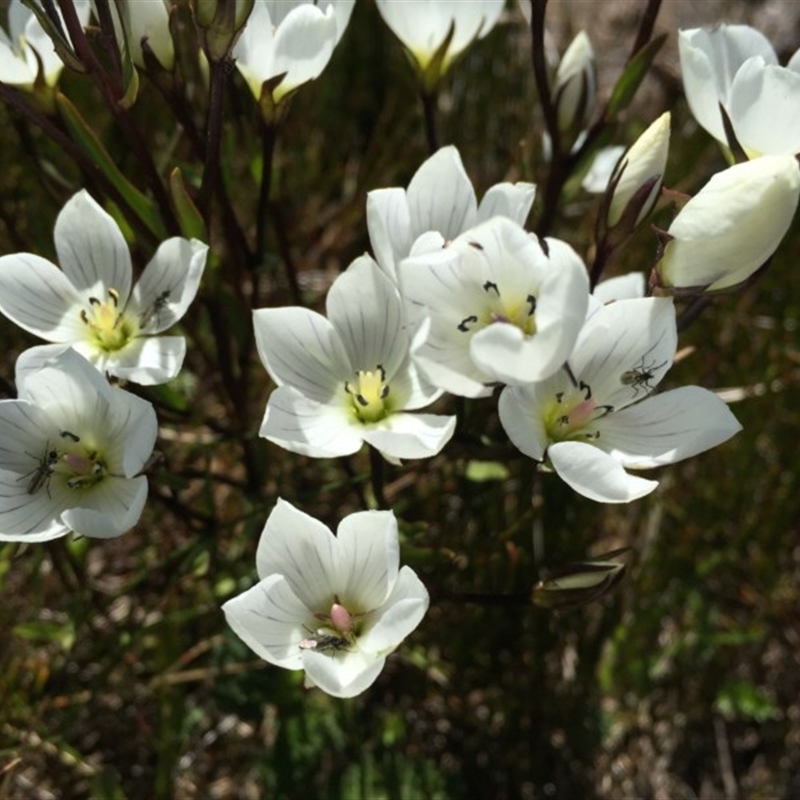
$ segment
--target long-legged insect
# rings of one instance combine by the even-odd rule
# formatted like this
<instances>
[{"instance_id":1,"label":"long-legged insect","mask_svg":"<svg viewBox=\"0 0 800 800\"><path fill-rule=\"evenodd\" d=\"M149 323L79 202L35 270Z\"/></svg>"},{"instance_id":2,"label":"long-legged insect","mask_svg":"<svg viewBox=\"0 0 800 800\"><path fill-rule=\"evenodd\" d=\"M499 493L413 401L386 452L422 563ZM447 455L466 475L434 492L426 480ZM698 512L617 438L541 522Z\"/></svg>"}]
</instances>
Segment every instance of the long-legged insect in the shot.
<instances>
[{"instance_id":1,"label":"long-legged insect","mask_svg":"<svg viewBox=\"0 0 800 800\"><path fill-rule=\"evenodd\" d=\"M620 378L620 382L624 385L631 386L634 390L634 398L638 395L640 389L645 392L651 392L654 387L651 383L655 378L655 372L665 366L669 362L665 361L660 364L652 363L645 365L644 355L639 364L632 369L623 372Z\"/></svg>"},{"instance_id":2,"label":"long-legged insect","mask_svg":"<svg viewBox=\"0 0 800 800\"><path fill-rule=\"evenodd\" d=\"M47 441L45 454L41 457L37 466L33 471L21 477L20 480L26 478L30 478L27 488L27 492L32 495L38 492L43 486L46 487L49 497L49 482L54 470L54 466L57 462L59 457L58 452L49 448L49 441Z\"/></svg>"},{"instance_id":3,"label":"long-legged insect","mask_svg":"<svg viewBox=\"0 0 800 800\"><path fill-rule=\"evenodd\" d=\"M166 306L171 294L171 290L165 290L157 296L149 308L145 309L139 316L139 326L144 327L154 320L157 325L161 310Z\"/></svg>"}]
</instances>

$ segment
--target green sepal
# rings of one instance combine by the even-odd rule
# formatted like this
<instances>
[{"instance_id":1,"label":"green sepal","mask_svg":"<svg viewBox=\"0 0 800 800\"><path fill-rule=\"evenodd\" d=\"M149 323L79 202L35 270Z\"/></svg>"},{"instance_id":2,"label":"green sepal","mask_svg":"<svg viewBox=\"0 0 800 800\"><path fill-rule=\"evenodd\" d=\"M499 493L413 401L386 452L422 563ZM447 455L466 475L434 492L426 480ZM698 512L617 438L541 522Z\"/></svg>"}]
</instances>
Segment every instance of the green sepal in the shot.
<instances>
[{"instance_id":1,"label":"green sepal","mask_svg":"<svg viewBox=\"0 0 800 800\"><path fill-rule=\"evenodd\" d=\"M667 39L667 34L665 33L654 38L638 51L630 60L614 86L607 106L606 119L613 119L630 104L643 79L646 75L655 57Z\"/></svg>"},{"instance_id":2,"label":"green sepal","mask_svg":"<svg viewBox=\"0 0 800 800\"><path fill-rule=\"evenodd\" d=\"M67 67L81 73L85 73L86 69L74 50L66 32L60 24L55 24L40 5L34 0L22 0L23 4L32 11L40 25L50 38L59 57Z\"/></svg>"}]
</instances>

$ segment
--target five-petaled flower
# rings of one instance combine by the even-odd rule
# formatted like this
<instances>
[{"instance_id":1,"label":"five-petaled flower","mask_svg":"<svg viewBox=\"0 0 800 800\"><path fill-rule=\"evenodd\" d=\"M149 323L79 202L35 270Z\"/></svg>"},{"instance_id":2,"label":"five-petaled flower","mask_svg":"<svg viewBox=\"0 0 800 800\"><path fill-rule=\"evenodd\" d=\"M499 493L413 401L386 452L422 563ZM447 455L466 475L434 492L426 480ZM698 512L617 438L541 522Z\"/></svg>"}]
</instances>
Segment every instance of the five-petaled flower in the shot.
<instances>
[{"instance_id":1,"label":"five-petaled flower","mask_svg":"<svg viewBox=\"0 0 800 800\"><path fill-rule=\"evenodd\" d=\"M540 240L509 219L496 217L466 232L437 250L414 253L399 265L400 285L404 298L427 307L427 319L413 345L415 358L431 382L454 394L473 398L489 394L493 383L518 384L546 378L561 367L569 355L585 317L588 301L588 279L584 263L569 245L557 239Z\"/></svg>"},{"instance_id":2,"label":"five-petaled flower","mask_svg":"<svg viewBox=\"0 0 800 800\"><path fill-rule=\"evenodd\" d=\"M619 300L597 308L588 316L567 366L547 380L526 386L505 387L499 399L499 418L511 441L526 455L549 464L574 490L595 501L611 503L628 502L650 493L658 483L631 475L625 469L644 469L674 463L723 443L742 428L724 403L714 393L696 386L678 388L655 396L650 395L671 365L678 345L673 301L663 298Z\"/></svg>"},{"instance_id":3,"label":"five-petaled flower","mask_svg":"<svg viewBox=\"0 0 800 800\"><path fill-rule=\"evenodd\" d=\"M396 288L369 256L359 258L333 283L326 300L327 317L301 307L254 310L256 340L261 360L278 386L269 399L260 434L287 449L314 457L334 457L355 453L366 441L391 460L428 457L437 454L452 436L456 418L438 415L406 413L431 404L442 393L421 377L410 357L410 337L403 302Z\"/></svg>"},{"instance_id":4,"label":"five-petaled flower","mask_svg":"<svg viewBox=\"0 0 800 800\"><path fill-rule=\"evenodd\" d=\"M307 682L336 697L352 697L368 689L382 670L387 656L416 628L428 608L429 598L425 587L410 567L400 568L397 521L391 511L369 511L353 513L341 520L335 536L326 526L281 499L266 521L256 554L259 582L222 606L229 624L240 638L264 660L286 669L305 670Z\"/></svg>"},{"instance_id":5,"label":"five-petaled flower","mask_svg":"<svg viewBox=\"0 0 800 800\"><path fill-rule=\"evenodd\" d=\"M427 159L415 173L406 189L396 187L373 190L367 194L367 225L376 260L389 277L397 281L397 265L414 249L418 251L421 245L419 238L425 234L431 248L441 247L442 241L450 241L474 226L495 216L506 216L521 225L525 223L535 198L536 185L524 182L514 183L503 182L490 187L479 204L457 148L447 145Z\"/></svg>"},{"instance_id":6,"label":"five-petaled flower","mask_svg":"<svg viewBox=\"0 0 800 800\"><path fill-rule=\"evenodd\" d=\"M251 13L233 52L237 69L245 79L251 91L264 110L277 105L302 85L318 77L327 65L348 24L356 0L256 0Z\"/></svg>"},{"instance_id":7,"label":"five-petaled flower","mask_svg":"<svg viewBox=\"0 0 800 800\"><path fill-rule=\"evenodd\" d=\"M151 455L157 435L157 420L152 404L120 388L112 387L81 355L69 350L42 364L29 350L18 358L16 372L19 399L0 402L0 541L45 541L65 535L71 531L90 537L109 538L119 536L136 524L144 506L148 489L147 478L140 474Z\"/></svg>"},{"instance_id":8,"label":"five-petaled flower","mask_svg":"<svg viewBox=\"0 0 800 800\"><path fill-rule=\"evenodd\" d=\"M26 252L0 257L0 311L19 326L44 339L58 344L33 348L45 359L72 346L103 372L141 384L162 384L179 373L186 350L184 336L156 337L182 317L195 296L205 266L207 246L199 241L173 237L162 243L133 289L130 250L117 224L84 190L71 197L58 216L54 230L55 246L63 272L46 259Z\"/></svg>"}]
</instances>

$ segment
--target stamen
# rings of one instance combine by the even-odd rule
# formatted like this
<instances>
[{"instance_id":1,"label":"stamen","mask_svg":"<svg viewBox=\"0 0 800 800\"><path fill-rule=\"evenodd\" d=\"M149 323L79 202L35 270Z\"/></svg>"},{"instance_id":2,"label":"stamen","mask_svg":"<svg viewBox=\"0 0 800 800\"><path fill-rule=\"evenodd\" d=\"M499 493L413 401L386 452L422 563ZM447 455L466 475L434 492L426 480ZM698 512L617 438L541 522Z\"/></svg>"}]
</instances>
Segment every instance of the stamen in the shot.
<instances>
[{"instance_id":1,"label":"stamen","mask_svg":"<svg viewBox=\"0 0 800 800\"><path fill-rule=\"evenodd\" d=\"M469 331L468 325L478 322L478 317L475 315L470 315L462 320L457 327L459 331L465 332Z\"/></svg>"},{"instance_id":2,"label":"stamen","mask_svg":"<svg viewBox=\"0 0 800 800\"><path fill-rule=\"evenodd\" d=\"M500 293L496 283L490 281L486 281L483 286L483 289L488 293L491 289L496 293L497 297L500 297Z\"/></svg>"}]
</instances>

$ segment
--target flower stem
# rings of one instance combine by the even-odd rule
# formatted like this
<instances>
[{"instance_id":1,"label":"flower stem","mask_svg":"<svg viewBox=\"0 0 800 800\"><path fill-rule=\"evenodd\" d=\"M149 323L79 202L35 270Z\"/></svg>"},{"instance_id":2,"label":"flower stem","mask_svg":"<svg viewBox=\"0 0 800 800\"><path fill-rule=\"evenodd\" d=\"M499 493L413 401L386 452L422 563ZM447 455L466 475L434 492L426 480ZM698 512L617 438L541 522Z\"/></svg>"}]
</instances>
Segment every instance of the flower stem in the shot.
<instances>
[{"instance_id":1,"label":"flower stem","mask_svg":"<svg viewBox=\"0 0 800 800\"><path fill-rule=\"evenodd\" d=\"M422 89L420 94L422 103L425 127L426 138L430 155L434 154L439 148L439 139L437 131L436 118L436 107L437 95L435 90L429 90Z\"/></svg>"},{"instance_id":2,"label":"flower stem","mask_svg":"<svg viewBox=\"0 0 800 800\"><path fill-rule=\"evenodd\" d=\"M372 489L379 508L389 508L384 492L384 460L379 451L370 445L369 449Z\"/></svg>"}]
</instances>

